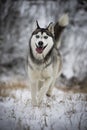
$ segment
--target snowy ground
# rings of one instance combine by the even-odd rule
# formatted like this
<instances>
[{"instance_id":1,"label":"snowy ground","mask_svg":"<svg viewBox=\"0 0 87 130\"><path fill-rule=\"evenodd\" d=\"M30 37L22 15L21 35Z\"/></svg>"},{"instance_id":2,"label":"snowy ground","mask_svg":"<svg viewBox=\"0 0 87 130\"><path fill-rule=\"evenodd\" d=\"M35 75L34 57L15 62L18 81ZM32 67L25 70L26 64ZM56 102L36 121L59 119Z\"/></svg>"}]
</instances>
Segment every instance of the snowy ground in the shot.
<instances>
[{"instance_id":1,"label":"snowy ground","mask_svg":"<svg viewBox=\"0 0 87 130\"><path fill-rule=\"evenodd\" d=\"M0 130L87 130L87 94L76 93L68 92L64 92L59 90L55 88L54 91L53 98L52 96L51 98L45 97L41 106L39 107L33 107L31 104L31 98L30 91L27 89L21 89L13 90L8 97L0 97Z\"/></svg>"}]
</instances>

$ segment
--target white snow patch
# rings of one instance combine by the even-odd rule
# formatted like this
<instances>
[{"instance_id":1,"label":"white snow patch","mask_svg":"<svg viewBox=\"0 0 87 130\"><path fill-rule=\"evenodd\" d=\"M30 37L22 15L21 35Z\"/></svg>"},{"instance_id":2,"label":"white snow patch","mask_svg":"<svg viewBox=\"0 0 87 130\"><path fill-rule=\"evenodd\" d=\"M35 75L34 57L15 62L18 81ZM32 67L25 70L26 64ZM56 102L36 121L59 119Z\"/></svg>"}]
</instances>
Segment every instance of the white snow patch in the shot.
<instances>
[{"instance_id":1,"label":"white snow patch","mask_svg":"<svg viewBox=\"0 0 87 130\"><path fill-rule=\"evenodd\" d=\"M74 76L73 67L75 59L73 54L71 54L67 56L66 59L66 60L68 63L64 65L63 70L63 72L67 79L69 79L73 77Z\"/></svg>"},{"instance_id":2,"label":"white snow patch","mask_svg":"<svg viewBox=\"0 0 87 130\"><path fill-rule=\"evenodd\" d=\"M18 90L14 91L15 98L9 97L5 98L1 97L0 100L0 130L86 130L87 128L87 100L86 102L87 95L85 94L63 93L65 92L60 91L57 89L54 90L54 96L50 97L51 98L45 97L43 100L43 102L40 107L33 107L31 103L31 95L29 90L25 89L26 90Z\"/></svg>"}]
</instances>

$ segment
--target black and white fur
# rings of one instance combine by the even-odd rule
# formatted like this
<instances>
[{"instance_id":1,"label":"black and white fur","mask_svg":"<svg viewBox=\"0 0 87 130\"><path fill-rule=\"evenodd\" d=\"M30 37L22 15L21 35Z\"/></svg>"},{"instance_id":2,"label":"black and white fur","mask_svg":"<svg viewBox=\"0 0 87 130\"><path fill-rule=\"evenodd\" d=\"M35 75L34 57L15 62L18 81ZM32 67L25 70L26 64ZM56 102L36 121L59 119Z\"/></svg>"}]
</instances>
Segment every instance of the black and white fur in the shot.
<instances>
[{"instance_id":1,"label":"black and white fur","mask_svg":"<svg viewBox=\"0 0 87 130\"><path fill-rule=\"evenodd\" d=\"M69 16L65 15L61 17L58 22L58 26L56 23L55 25L51 23L52 24L49 24L47 28L40 28L37 21L37 27L33 33L32 33L29 44L28 64L28 71L30 83L31 90L32 104L35 105L40 105L40 104L42 101L44 96L46 95L51 96L52 94L52 92L56 79L60 74L62 66L61 56L59 52L57 46L57 42L59 45L60 38L60 34L65 26L67 25L68 21L68 17ZM59 32L58 33L58 28L61 31ZM58 27L57 31L55 27ZM57 39L57 33L59 35Z\"/></svg>"}]
</instances>

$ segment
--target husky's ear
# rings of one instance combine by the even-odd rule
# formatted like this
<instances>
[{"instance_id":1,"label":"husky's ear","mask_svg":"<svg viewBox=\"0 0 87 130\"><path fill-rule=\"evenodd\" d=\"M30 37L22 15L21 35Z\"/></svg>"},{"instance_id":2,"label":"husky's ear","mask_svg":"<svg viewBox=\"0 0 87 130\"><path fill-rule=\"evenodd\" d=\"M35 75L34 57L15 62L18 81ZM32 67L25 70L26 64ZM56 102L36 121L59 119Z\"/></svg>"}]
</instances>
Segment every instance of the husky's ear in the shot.
<instances>
[{"instance_id":1,"label":"husky's ear","mask_svg":"<svg viewBox=\"0 0 87 130\"><path fill-rule=\"evenodd\" d=\"M64 14L59 18L58 22L60 26L65 27L69 24L69 19L68 14Z\"/></svg>"},{"instance_id":2,"label":"husky's ear","mask_svg":"<svg viewBox=\"0 0 87 130\"><path fill-rule=\"evenodd\" d=\"M48 26L47 28L49 31L50 32L54 35L54 25L52 21Z\"/></svg>"},{"instance_id":3,"label":"husky's ear","mask_svg":"<svg viewBox=\"0 0 87 130\"><path fill-rule=\"evenodd\" d=\"M36 25L37 29L40 29L40 27L37 20L36 21Z\"/></svg>"}]
</instances>

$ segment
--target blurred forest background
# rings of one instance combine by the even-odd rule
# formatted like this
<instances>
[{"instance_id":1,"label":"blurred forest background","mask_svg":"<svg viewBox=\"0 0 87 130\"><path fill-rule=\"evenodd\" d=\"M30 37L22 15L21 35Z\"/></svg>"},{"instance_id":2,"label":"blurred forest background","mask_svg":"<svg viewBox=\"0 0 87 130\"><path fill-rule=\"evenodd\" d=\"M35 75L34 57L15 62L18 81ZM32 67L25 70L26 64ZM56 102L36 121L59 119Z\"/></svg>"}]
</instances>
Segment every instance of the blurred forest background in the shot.
<instances>
[{"instance_id":1,"label":"blurred forest background","mask_svg":"<svg viewBox=\"0 0 87 130\"><path fill-rule=\"evenodd\" d=\"M62 73L58 81L56 82L59 83L61 87L62 86L66 86L70 87L79 85L82 89L83 88L87 89L87 0L36 0L0 0L0 80L1 82L10 81L15 79L27 79L27 58L28 44L30 36L32 32L35 27L35 22L37 19L41 27L45 27L46 26L51 22L57 22L59 17L64 13L68 13L70 21L69 26L65 29L63 34L62 37L62 43L60 49L60 51L63 57L63 68Z\"/></svg>"}]
</instances>

